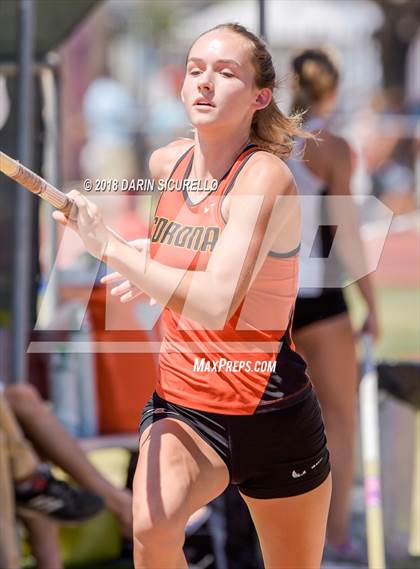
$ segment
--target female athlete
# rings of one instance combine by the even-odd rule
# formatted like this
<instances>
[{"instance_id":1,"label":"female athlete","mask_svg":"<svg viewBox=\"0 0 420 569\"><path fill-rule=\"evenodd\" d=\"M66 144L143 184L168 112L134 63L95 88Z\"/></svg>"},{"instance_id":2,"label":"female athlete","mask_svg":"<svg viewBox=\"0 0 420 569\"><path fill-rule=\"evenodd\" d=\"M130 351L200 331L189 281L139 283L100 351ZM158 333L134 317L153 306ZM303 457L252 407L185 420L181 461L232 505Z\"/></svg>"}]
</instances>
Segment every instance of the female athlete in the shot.
<instances>
[{"instance_id":1,"label":"female athlete","mask_svg":"<svg viewBox=\"0 0 420 569\"><path fill-rule=\"evenodd\" d=\"M337 266L341 265L350 275L362 268L364 253L358 236L359 230L349 201L337 200L333 196L349 196L352 167L351 151L347 142L330 131L329 122L336 103L339 78L339 70L333 58L323 49L306 49L292 60L292 69L295 76L293 110L298 111L309 110L306 116L305 129L314 133L319 140L307 140L302 153L301 143L297 143L294 151L300 158L287 161L296 181L299 193L309 202L302 207L302 249L300 261L299 295L296 302L293 326L293 336L297 349L306 360L311 378L316 388L325 421L331 455L333 486L327 533L329 558L362 561L361 554L348 538L350 511L350 497L353 479L353 452L355 432L358 374L354 336ZM366 276L356 282L369 311L363 330L377 337L378 329L375 300L370 278ZM338 258L332 255L332 235L328 227L339 225L343 230L343 223L350 238L347 243L337 237ZM328 258L328 264L317 263L316 259Z\"/></svg>"},{"instance_id":2,"label":"female athlete","mask_svg":"<svg viewBox=\"0 0 420 569\"><path fill-rule=\"evenodd\" d=\"M318 568L321 561L331 489L329 457L320 409L302 359L295 351L289 331L297 289L297 270L300 235L299 211L293 178L283 160L290 154L293 136L301 134L298 118L286 118L274 103L275 74L270 54L260 39L238 24L225 24L201 35L188 52L182 98L194 129L194 139L176 141L152 153L149 166L155 181L174 180L180 191L163 191L154 216L150 240L134 248L119 241L104 225L99 209L77 192L71 192L78 206L77 224L55 211L54 218L78 231L91 255L102 257L116 272L103 278L103 282L127 279L112 291L126 301L142 291L164 305L165 334L160 353L160 374L156 390L142 414L139 458L134 485L134 524L135 564L137 568L187 568L183 553L184 529L191 514L223 492L229 483L237 486L253 517L267 568Z\"/></svg>"}]
</instances>

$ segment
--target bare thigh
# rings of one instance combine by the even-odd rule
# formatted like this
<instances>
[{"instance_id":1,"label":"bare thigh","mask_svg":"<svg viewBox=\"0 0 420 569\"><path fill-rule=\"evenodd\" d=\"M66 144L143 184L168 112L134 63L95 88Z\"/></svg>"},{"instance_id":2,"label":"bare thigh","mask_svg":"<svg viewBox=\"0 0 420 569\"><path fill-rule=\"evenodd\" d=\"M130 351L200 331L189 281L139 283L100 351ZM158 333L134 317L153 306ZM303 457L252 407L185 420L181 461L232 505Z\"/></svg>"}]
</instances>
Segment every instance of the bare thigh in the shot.
<instances>
[{"instance_id":1,"label":"bare thigh","mask_svg":"<svg viewBox=\"0 0 420 569\"><path fill-rule=\"evenodd\" d=\"M293 336L297 351L302 354L308 365L309 374L316 389L328 431L329 423L337 421L353 421L356 402L357 388L357 364L354 338L350 320L348 314L343 314L305 327L295 332Z\"/></svg>"},{"instance_id":2,"label":"bare thigh","mask_svg":"<svg viewBox=\"0 0 420 569\"><path fill-rule=\"evenodd\" d=\"M134 535L138 531L143 534L149 530L158 527L169 532L173 530L178 532L184 528L191 514L222 493L230 481L227 467L219 455L188 425L175 419L164 418L149 426L142 435L140 442L140 453L133 485L134 495L133 505L134 519Z\"/></svg>"},{"instance_id":3,"label":"bare thigh","mask_svg":"<svg viewBox=\"0 0 420 569\"><path fill-rule=\"evenodd\" d=\"M258 535L264 560L265 569L318 569L320 566L325 538L327 520L331 494L331 473L326 480L319 486L313 490L297 496L273 499L259 499L251 498L241 494L249 509Z\"/></svg>"}]
</instances>

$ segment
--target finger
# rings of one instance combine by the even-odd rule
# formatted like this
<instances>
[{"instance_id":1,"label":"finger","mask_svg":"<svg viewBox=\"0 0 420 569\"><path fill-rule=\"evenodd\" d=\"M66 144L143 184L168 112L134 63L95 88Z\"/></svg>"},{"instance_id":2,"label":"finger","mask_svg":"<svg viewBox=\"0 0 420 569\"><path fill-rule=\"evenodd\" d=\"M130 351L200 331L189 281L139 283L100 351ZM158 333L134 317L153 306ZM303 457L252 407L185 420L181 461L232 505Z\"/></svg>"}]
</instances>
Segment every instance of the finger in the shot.
<instances>
[{"instance_id":1,"label":"finger","mask_svg":"<svg viewBox=\"0 0 420 569\"><path fill-rule=\"evenodd\" d=\"M83 211L86 214L85 212L88 211L88 201L85 196L84 196L77 190L71 190L67 195L73 202L75 206L75 212L78 218L82 213Z\"/></svg>"},{"instance_id":2,"label":"finger","mask_svg":"<svg viewBox=\"0 0 420 569\"><path fill-rule=\"evenodd\" d=\"M70 191L67 195L70 198L76 203L78 207L86 208L90 213L97 213L98 209L96 204L89 200L79 191L74 189Z\"/></svg>"},{"instance_id":3,"label":"finger","mask_svg":"<svg viewBox=\"0 0 420 569\"><path fill-rule=\"evenodd\" d=\"M114 272L110 273L101 277L100 282L104 284L114 282L118 280L122 280L124 277L118 272Z\"/></svg>"},{"instance_id":4,"label":"finger","mask_svg":"<svg viewBox=\"0 0 420 569\"><path fill-rule=\"evenodd\" d=\"M72 229L77 232L77 225L62 212L58 210L54 210L51 215L53 219L65 227L68 227Z\"/></svg>"},{"instance_id":5,"label":"finger","mask_svg":"<svg viewBox=\"0 0 420 569\"><path fill-rule=\"evenodd\" d=\"M131 301L140 296L143 294L143 291L138 290L134 289L131 289L130 291L125 294L121 296L120 301L124 303L127 302Z\"/></svg>"},{"instance_id":6,"label":"finger","mask_svg":"<svg viewBox=\"0 0 420 569\"><path fill-rule=\"evenodd\" d=\"M52 218L56 221L63 225L67 225L68 221L68 218L61 212L57 210L54 210L52 213Z\"/></svg>"},{"instance_id":7,"label":"finger","mask_svg":"<svg viewBox=\"0 0 420 569\"><path fill-rule=\"evenodd\" d=\"M73 197L74 202L77 206L81 218L85 218L87 220L94 218L98 214L99 210L96 204L95 204L89 200L84 196L78 192Z\"/></svg>"},{"instance_id":8,"label":"finger","mask_svg":"<svg viewBox=\"0 0 420 569\"><path fill-rule=\"evenodd\" d=\"M76 197L81 195L80 191L79 191L75 189L71 189L66 195L71 198L76 198Z\"/></svg>"},{"instance_id":9,"label":"finger","mask_svg":"<svg viewBox=\"0 0 420 569\"><path fill-rule=\"evenodd\" d=\"M87 209L87 202L86 197L82 196L78 191L72 198L75 204L77 205L79 212L88 210Z\"/></svg>"},{"instance_id":10,"label":"finger","mask_svg":"<svg viewBox=\"0 0 420 569\"><path fill-rule=\"evenodd\" d=\"M127 292L131 289L133 288L130 282L126 280L121 284L112 288L111 290L111 294L114 295L119 295L123 294Z\"/></svg>"},{"instance_id":11,"label":"finger","mask_svg":"<svg viewBox=\"0 0 420 569\"><path fill-rule=\"evenodd\" d=\"M98 207L84 196L79 194L73 199L78 209L78 222L83 226L88 226L93 223L97 223L101 219Z\"/></svg>"}]
</instances>

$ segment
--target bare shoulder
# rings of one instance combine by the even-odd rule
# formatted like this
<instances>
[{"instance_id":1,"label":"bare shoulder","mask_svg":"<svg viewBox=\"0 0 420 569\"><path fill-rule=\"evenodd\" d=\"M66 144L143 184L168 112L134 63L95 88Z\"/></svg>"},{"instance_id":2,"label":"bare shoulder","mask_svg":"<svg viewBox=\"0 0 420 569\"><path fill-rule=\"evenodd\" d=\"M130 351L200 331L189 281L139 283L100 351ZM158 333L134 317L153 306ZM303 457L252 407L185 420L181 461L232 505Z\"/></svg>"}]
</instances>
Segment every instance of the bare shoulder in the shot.
<instances>
[{"instance_id":1,"label":"bare shoulder","mask_svg":"<svg viewBox=\"0 0 420 569\"><path fill-rule=\"evenodd\" d=\"M326 129L316 133L317 139L308 139L305 143L303 158L310 170L320 178L327 181L333 171L346 165L350 162L351 154L350 146L344 138L340 137Z\"/></svg>"},{"instance_id":2,"label":"bare shoulder","mask_svg":"<svg viewBox=\"0 0 420 569\"><path fill-rule=\"evenodd\" d=\"M321 133L320 137L323 142L324 149L329 155L339 159L345 159L351 156L351 149L349 143L342 137L325 130Z\"/></svg>"},{"instance_id":3,"label":"bare shoulder","mask_svg":"<svg viewBox=\"0 0 420 569\"><path fill-rule=\"evenodd\" d=\"M289 168L283 160L271 153L264 151L259 151L252 155L246 164L241 174L242 180L238 180L238 193L250 191L253 193L282 194L296 191L295 190L294 178Z\"/></svg>"},{"instance_id":4,"label":"bare shoulder","mask_svg":"<svg viewBox=\"0 0 420 569\"><path fill-rule=\"evenodd\" d=\"M153 151L149 159L149 169L152 177L156 179L165 178L169 177L177 161L187 149L189 149L195 142L191 139L178 139L168 144Z\"/></svg>"}]
</instances>

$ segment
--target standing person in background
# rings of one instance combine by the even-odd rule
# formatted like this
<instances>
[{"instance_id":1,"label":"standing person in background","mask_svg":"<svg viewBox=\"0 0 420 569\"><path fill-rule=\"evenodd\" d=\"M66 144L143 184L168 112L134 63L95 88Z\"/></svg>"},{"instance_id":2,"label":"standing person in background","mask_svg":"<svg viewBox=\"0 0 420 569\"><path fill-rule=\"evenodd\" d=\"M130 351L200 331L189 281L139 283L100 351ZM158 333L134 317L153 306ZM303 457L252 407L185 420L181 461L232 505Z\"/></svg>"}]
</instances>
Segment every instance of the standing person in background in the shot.
<instances>
[{"instance_id":1,"label":"standing person in background","mask_svg":"<svg viewBox=\"0 0 420 569\"><path fill-rule=\"evenodd\" d=\"M287 163L294 175L300 196L312 196L302 207L302 247L300 263L300 288L294 314L293 337L298 351L305 359L320 402L326 428L331 455L333 484L332 497L327 529L327 554L331 558L361 561L362 555L349 538L350 502L353 479L358 375L354 334L342 288L335 279L335 288L331 288L330 260L328 265L320 263L318 274L314 276L314 257L327 259L334 238L327 225L344 225L350 240L337 243L338 264L346 270L350 277L362 266L364 255L355 214L346 199L345 206L337 206L337 200L323 201L322 196L350 196L350 184L352 172L352 151L344 139L333 134L329 128L329 120L335 107L339 77L338 67L326 51L319 49L307 49L293 59L292 65L295 76L293 111L307 111L304 127L319 139L309 139L304 147L301 141L297 146L298 153ZM367 316L363 329L375 338L379 335L374 293L369 275L356 282L367 307ZM315 234L319 237L313 244Z\"/></svg>"}]
</instances>

